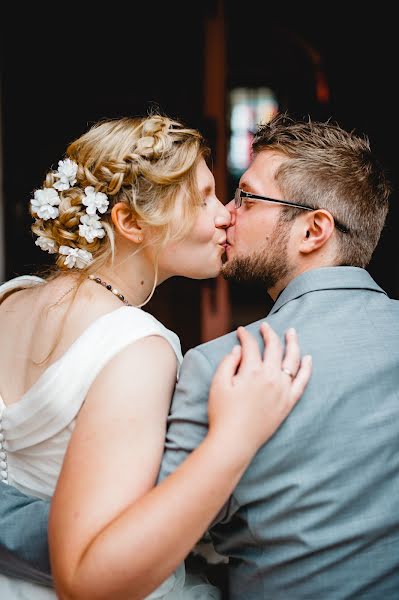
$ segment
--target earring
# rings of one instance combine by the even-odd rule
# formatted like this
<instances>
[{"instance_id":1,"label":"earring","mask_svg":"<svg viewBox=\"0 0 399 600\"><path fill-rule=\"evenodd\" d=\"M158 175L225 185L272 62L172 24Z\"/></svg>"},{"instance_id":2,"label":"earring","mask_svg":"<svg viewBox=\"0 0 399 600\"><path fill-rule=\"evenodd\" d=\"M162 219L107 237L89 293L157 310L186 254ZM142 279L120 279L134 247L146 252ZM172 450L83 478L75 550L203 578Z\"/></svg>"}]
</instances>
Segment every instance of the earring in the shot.
<instances>
[{"instance_id":1,"label":"earring","mask_svg":"<svg viewBox=\"0 0 399 600\"><path fill-rule=\"evenodd\" d=\"M141 243L143 239L142 236L137 236L136 241L137 243Z\"/></svg>"}]
</instances>

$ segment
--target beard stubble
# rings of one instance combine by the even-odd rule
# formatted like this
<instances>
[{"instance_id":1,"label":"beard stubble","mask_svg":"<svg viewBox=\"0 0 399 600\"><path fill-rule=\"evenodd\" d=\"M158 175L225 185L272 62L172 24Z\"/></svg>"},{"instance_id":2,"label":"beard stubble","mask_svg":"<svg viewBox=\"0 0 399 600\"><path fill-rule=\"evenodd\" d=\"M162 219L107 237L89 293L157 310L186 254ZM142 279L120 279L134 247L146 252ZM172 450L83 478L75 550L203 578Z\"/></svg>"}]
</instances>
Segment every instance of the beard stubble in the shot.
<instances>
[{"instance_id":1,"label":"beard stubble","mask_svg":"<svg viewBox=\"0 0 399 600\"><path fill-rule=\"evenodd\" d=\"M277 225L275 230L262 248L244 256L235 257L224 263L221 273L226 280L232 280L240 282L250 282L257 281L263 283L267 289L271 289L275 287L278 282L287 278L293 269L289 263L288 256L288 244L292 221L280 220Z\"/></svg>"}]
</instances>

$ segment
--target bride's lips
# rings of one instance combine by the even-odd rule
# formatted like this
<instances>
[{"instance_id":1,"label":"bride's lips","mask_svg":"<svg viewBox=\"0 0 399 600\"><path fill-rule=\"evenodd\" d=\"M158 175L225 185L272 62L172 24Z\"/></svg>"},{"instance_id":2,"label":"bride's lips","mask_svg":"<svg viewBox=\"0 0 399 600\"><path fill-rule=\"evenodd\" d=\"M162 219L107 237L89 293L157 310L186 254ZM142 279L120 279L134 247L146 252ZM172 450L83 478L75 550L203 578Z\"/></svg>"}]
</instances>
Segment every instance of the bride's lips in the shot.
<instances>
[{"instance_id":1,"label":"bride's lips","mask_svg":"<svg viewBox=\"0 0 399 600\"><path fill-rule=\"evenodd\" d=\"M219 241L218 244L219 245L225 250L227 245L227 240L225 237Z\"/></svg>"}]
</instances>

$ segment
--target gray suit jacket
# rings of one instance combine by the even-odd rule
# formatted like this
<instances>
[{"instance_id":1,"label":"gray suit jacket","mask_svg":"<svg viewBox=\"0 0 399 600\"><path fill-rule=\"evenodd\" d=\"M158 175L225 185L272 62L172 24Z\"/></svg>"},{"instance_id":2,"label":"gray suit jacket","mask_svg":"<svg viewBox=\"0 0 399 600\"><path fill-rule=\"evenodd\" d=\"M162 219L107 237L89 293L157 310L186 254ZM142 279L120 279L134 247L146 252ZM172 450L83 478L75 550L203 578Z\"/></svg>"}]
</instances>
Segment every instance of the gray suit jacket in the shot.
<instances>
[{"instance_id":1,"label":"gray suit jacket","mask_svg":"<svg viewBox=\"0 0 399 600\"><path fill-rule=\"evenodd\" d=\"M297 328L302 352L313 355L313 374L307 390L293 411L268 443L260 449L211 530L216 549L229 557L230 599L235 600L310 600L338 600L352 598L399 599L399 301L391 300L364 269L349 267L334 267L310 271L295 278L279 296L267 320L280 335L290 326ZM221 359L237 341L234 332L189 351L184 359L172 406L161 478L171 473L201 441L207 430L207 397L212 376ZM258 322L248 327L261 341Z\"/></svg>"},{"instance_id":2,"label":"gray suit jacket","mask_svg":"<svg viewBox=\"0 0 399 600\"><path fill-rule=\"evenodd\" d=\"M47 530L49 502L36 498L26 496L10 485L0 483L0 572L6 575L17 577L45 585L51 585L50 569L48 553Z\"/></svg>"}]
</instances>

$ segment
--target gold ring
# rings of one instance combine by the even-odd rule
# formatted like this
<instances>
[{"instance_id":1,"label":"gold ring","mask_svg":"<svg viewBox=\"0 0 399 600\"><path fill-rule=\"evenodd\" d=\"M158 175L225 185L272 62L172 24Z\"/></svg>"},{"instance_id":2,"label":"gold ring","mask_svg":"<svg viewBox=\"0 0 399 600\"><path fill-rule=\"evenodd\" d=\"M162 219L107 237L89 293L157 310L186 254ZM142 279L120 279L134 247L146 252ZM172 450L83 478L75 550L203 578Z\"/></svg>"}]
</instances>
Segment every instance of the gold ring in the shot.
<instances>
[{"instance_id":1,"label":"gold ring","mask_svg":"<svg viewBox=\"0 0 399 600\"><path fill-rule=\"evenodd\" d=\"M292 379L294 378L294 374L288 369L284 367L283 366L282 371L285 373Z\"/></svg>"}]
</instances>

